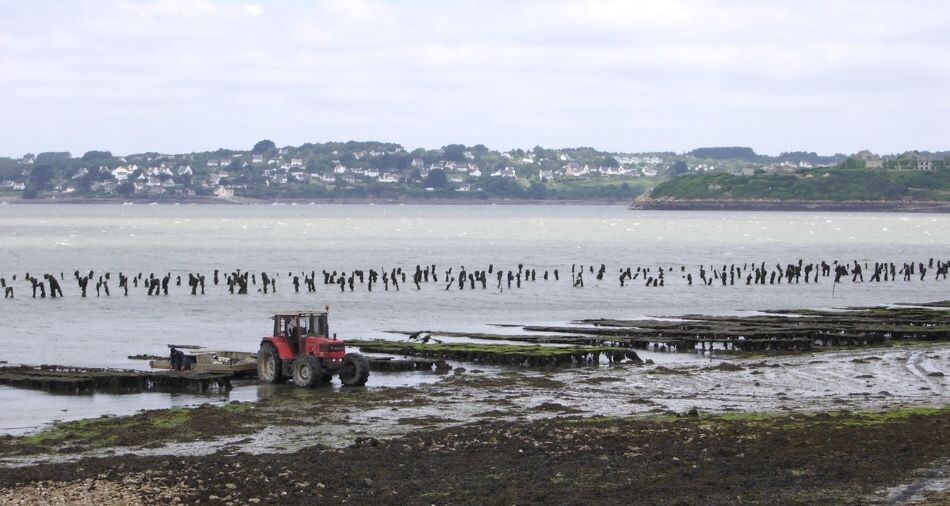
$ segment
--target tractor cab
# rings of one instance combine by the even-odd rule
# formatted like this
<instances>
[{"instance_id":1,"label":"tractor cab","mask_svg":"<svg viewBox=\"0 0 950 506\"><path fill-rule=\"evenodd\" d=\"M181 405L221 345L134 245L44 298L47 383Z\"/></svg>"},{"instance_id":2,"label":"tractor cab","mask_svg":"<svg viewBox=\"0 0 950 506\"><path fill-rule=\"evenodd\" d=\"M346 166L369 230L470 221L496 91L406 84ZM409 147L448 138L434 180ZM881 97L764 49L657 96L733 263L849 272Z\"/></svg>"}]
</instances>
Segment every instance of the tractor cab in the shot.
<instances>
[{"instance_id":1,"label":"tractor cab","mask_svg":"<svg viewBox=\"0 0 950 506\"><path fill-rule=\"evenodd\" d=\"M320 338L323 343L329 340L328 317L327 312L296 312L292 313L280 313L273 317L274 325L272 339L286 342L289 348L295 354L306 353L307 345L311 338Z\"/></svg>"},{"instance_id":2,"label":"tractor cab","mask_svg":"<svg viewBox=\"0 0 950 506\"><path fill-rule=\"evenodd\" d=\"M297 311L276 313L273 317L273 334L263 338L258 356L258 372L262 382L279 383L291 377L298 386L308 386L328 382L334 374L338 374L344 385L362 385L366 383L369 373L367 360L358 353L346 354L345 342L330 337L327 312Z\"/></svg>"}]
</instances>

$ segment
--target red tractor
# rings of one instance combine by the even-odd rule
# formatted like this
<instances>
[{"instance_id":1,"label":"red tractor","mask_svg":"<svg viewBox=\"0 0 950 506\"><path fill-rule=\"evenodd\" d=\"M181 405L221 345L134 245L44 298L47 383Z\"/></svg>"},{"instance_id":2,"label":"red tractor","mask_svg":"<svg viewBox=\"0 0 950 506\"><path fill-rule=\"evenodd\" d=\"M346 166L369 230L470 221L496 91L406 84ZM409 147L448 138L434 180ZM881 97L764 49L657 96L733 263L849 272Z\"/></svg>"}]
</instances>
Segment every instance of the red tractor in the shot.
<instances>
[{"instance_id":1,"label":"red tractor","mask_svg":"<svg viewBox=\"0 0 950 506\"><path fill-rule=\"evenodd\" d=\"M344 342L328 336L328 312L290 312L275 314L274 319L273 335L262 339L258 357L258 374L261 381L269 383L283 383L290 377L298 387L309 387L329 382L334 374L338 374L342 384L349 386L362 386L368 381L369 367L366 358L358 353L346 353Z\"/></svg>"}]
</instances>

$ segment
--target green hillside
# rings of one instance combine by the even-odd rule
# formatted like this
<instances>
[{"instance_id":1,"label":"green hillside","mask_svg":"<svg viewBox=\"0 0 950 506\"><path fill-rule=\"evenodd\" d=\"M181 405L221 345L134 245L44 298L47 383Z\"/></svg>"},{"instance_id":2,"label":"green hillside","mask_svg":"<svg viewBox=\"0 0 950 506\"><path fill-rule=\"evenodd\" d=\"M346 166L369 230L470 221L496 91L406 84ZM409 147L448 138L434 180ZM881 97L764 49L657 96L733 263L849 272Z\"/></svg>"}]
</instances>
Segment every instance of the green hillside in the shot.
<instances>
[{"instance_id":1,"label":"green hillside","mask_svg":"<svg viewBox=\"0 0 950 506\"><path fill-rule=\"evenodd\" d=\"M667 181L654 188L651 196L656 199L727 200L790 200L867 201L908 199L950 201L950 170L944 169L932 171L856 169L832 168L807 171L791 174L770 174L760 173L749 176L739 176L723 173L702 175L698 174L688 175Z\"/></svg>"}]
</instances>

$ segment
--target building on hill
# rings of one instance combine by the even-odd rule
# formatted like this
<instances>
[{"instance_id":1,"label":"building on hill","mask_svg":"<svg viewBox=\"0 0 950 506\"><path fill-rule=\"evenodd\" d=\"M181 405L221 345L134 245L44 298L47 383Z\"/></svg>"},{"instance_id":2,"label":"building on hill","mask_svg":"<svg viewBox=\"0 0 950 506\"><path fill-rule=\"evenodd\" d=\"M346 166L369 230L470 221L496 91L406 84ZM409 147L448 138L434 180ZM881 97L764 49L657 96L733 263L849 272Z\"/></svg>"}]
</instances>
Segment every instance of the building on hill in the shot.
<instances>
[{"instance_id":1,"label":"building on hill","mask_svg":"<svg viewBox=\"0 0 950 506\"><path fill-rule=\"evenodd\" d=\"M916 168L917 170L928 171L933 170L932 160L922 156L918 158Z\"/></svg>"},{"instance_id":2,"label":"building on hill","mask_svg":"<svg viewBox=\"0 0 950 506\"><path fill-rule=\"evenodd\" d=\"M854 158L863 162L864 162L865 168L876 169L883 168L884 162L881 158L868 150L862 150L855 154Z\"/></svg>"},{"instance_id":3,"label":"building on hill","mask_svg":"<svg viewBox=\"0 0 950 506\"><path fill-rule=\"evenodd\" d=\"M575 162L569 162L562 167L565 173L565 175L573 177L578 177L586 175L590 172L589 167L586 165L582 166Z\"/></svg>"}]
</instances>

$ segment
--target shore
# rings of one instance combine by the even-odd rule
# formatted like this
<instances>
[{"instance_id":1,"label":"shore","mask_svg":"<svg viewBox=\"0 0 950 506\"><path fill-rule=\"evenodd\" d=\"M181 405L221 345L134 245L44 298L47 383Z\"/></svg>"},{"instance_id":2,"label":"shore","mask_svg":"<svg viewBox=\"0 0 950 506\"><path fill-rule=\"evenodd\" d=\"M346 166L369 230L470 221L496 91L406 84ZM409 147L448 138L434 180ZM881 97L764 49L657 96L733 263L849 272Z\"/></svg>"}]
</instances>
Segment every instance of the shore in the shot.
<instances>
[{"instance_id":1,"label":"shore","mask_svg":"<svg viewBox=\"0 0 950 506\"><path fill-rule=\"evenodd\" d=\"M238 197L228 199L213 197L149 196L133 196L125 198L64 198L24 199L17 197L0 197L0 204L40 205L63 204L75 205L98 204L120 205L125 204L147 205L152 204L259 205L281 204L296 205L322 204L339 205L548 205L625 205L631 210L644 211L757 211L852 212L950 213L950 202L930 201L827 201L729 200L637 200L633 202L613 200L555 200L533 199L421 198L367 198L355 199L285 198L261 199Z\"/></svg>"},{"instance_id":2,"label":"shore","mask_svg":"<svg viewBox=\"0 0 950 506\"><path fill-rule=\"evenodd\" d=\"M840 212L896 212L919 213L950 213L950 202L932 201L865 201L777 200L704 200L645 199L635 201L629 208L635 210L694 211L797 211Z\"/></svg>"},{"instance_id":3,"label":"shore","mask_svg":"<svg viewBox=\"0 0 950 506\"><path fill-rule=\"evenodd\" d=\"M605 504L848 504L891 503L943 504L950 498L946 486L950 478L950 410L943 408L861 413L842 412L781 416L737 415L713 418L701 414L647 419L625 418L565 418L510 423L489 422L438 430L421 429L387 441L364 437L343 448L309 447L293 453L252 455L236 449L205 456L115 456L62 464L45 464L8 469L0 473L0 502L7 504L39 504L57 502L148 504L195 503L248 504L308 503L491 504Z\"/></svg>"},{"instance_id":4,"label":"shore","mask_svg":"<svg viewBox=\"0 0 950 506\"><path fill-rule=\"evenodd\" d=\"M259 199L240 197L235 198L162 196L135 196L126 198L66 198L24 199L17 197L6 198L0 196L0 204L36 205L67 204L73 205L100 204L122 205L127 204L146 205L154 203L159 204L241 205L292 204L296 205L325 204L363 205L370 204L393 205L405 204L410 205L604 205L629 206L629 200L546 200L524 199L430 198L373 198L353 199L289 198Z\"/></svg>"},{"instance_id":5,"label":"shore","mask_svg":"<svg viewBox=\"0 0 950 506\"><path fill-rule=\"evenodd\" d=\"M946 401L947 380L942 371L949 353L946 343L910 343L796 354L755 354L711 362L698 359L680 363L555 367L537 371L464 363L434 383L400 387L299 389L290 385L259 385L258 401L145 411L131 416L97 418L61 423L35 434L0 439L0 504L88 503L160 504L179 503L227 503L588 504L592 500L607 504L865 504L915 501L919 504L944 504L950 497L950 410Z\"/></svg>"}]
</instances>

